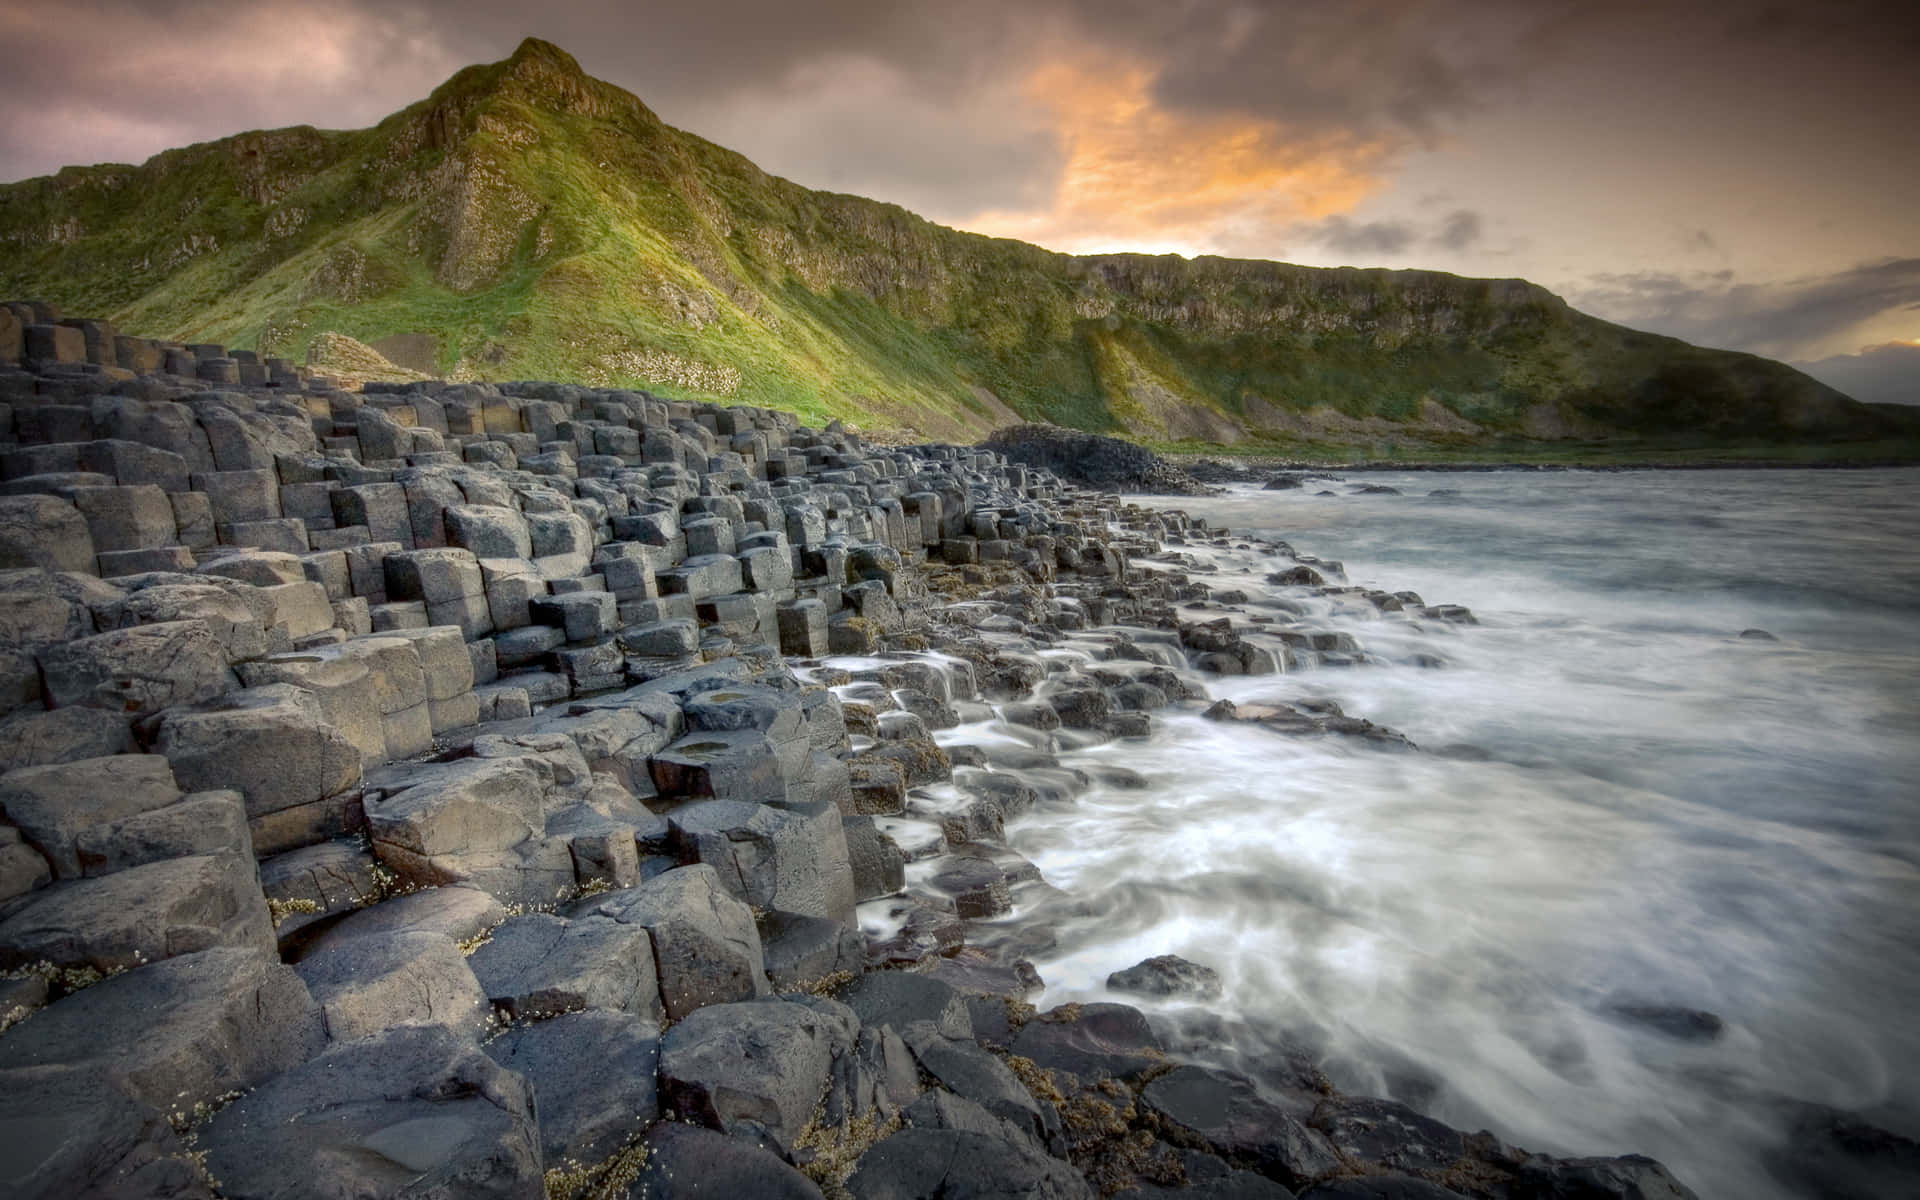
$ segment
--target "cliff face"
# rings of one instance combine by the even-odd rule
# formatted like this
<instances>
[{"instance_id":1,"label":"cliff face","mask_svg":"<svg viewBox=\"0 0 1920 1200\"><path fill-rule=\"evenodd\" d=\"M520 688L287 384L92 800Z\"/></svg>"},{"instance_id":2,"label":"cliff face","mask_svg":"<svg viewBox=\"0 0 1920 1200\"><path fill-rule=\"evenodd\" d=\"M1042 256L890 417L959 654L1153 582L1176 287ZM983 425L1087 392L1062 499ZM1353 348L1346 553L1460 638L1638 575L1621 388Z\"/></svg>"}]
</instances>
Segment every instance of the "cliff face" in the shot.
<instances>
[{"instance_id":1,"label":"cliff face","mask_svg":"<svg viewBox=\"0 0 1920 1200\"><path fill-rule=\"evenodd\" d=\"M804 188L766 174L742 157L665 125L633 95L585 75L562 50L531 40L505 62L465 69L421 102L364 131L279 130L169 151L142 165L78 168L0 188L0 293L44 297L154 336L221 342L299 358L318 334L337 331L376 346L399 335L440 374L461 378L565 378L756 403L939 437L971 436L1022 417L1157 439L1473 440L1492 435L1548 437L1681 433L1731 440L1873 437L1884 419L1784 365L1622 329L1575 312L1536 284L1417 271L1323 270L1262 261L1122 255L1074 257L936 226L892 205Z\"/></svg>"}]
</instances>

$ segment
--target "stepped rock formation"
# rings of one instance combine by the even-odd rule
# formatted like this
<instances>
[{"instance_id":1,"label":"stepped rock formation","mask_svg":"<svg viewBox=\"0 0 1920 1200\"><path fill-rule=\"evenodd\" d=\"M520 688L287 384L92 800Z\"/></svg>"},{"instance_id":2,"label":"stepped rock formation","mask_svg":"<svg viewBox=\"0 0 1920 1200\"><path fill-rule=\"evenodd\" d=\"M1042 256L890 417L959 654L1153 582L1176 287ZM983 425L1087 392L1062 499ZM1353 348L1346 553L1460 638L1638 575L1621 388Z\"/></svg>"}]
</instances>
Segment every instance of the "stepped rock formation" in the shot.
<instances>
[{"instance_id":1,"label":"stepped rock formation","mask_svg":"<svg viewBox=\"0 0 1920 1200\"><path fill-rule=\"evenodd\" d=\"M586 76L561 49L530 39L508 61L461 71L426 99L365 131L278 129L166 152L141 165L78 167L0 188L0 293L35 295L185 343L219 342L301 362L314 339L333 332L388 349L415 370L459 380L554 378L782 408L807 418L965 441L1020 419L1163 440L1469 444L1490 438L1691 437L1697 444L1891 437L1899 424L1778 363L1628 330L1578 313L1538 285L1430 272L1307 268L1271 262L1133 255L1070 256L939 227L889 204L805 189L661 121L631 94Z\"/></svg>"},{"instance_id":2,"label":"stepped rock formation","mask_svg":"<svg viewBox=\"0 0 1920 1200\"><path fill-rule=\"evenodd\" d=\"M998 717L1028 730L990 752L1147 734L1168 705L1201 702L1201 677L1359 661L1361 647L1293 621L1180 620L1178 607L1234 602L1181 573L1182 548L1292 561L1268 580L1296 590L1330 586L1288 550L1083 491L978 447L877 445L773 411L558 384L411 383L353 392L224 351L101 337L104 326L23 304L32 355L0 376L0 1188L8 1197L614 1197L728 1187L745 1196L1220 1194L1337 1196L1397 1173L1401 1195L1455 1196L1451 1183L1517 1195L1691 1196L1650 1159L1555 1159L1454 1130L1396 1104L1339 1094L1310 1062L1261 1055L1261 1083L1221 1067L1232 1047L1169 1042L1142 1011L1111 1003L1032 1011L1039 980L1005 918L1050 891L1033 865L998 843L1005 820L1066 786L932 733ZM1366 735L1333 712L1262 713L1258 736ZM1465 610L1333 585L1389 619L1462 623ZM110 364L124 348L192 375Z\"/></svg>"}]
</instances>

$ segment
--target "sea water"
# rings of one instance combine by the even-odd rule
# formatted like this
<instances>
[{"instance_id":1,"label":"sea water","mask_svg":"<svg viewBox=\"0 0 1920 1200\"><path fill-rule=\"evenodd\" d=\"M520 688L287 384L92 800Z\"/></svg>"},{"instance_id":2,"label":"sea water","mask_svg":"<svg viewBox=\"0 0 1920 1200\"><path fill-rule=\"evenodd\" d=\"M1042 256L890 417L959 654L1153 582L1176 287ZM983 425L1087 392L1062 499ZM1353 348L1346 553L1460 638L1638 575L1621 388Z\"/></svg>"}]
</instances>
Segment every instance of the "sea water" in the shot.
<instances>
[{"instance_id":1,"label":"sea water","mask_svg":"<svg viewBox=\"0 0 1920 1200\"><path fill-rule=\"evenodd\" d=\"M1920 1127L1920 471L1531 472L1362 474L1279 493L1241 486L1220 497L1153 501L1344 564L1349 581L1472 608L1475 627L1327 612L1317 623L1351 633L1370 655L1365 665L1206 681L1215 699L1324 699L1411 738L1419 752L1391 753L1340 737L1298 738L1201 718L1196 703L1160 714L1150 740L1111 742L1067 757L1140 771L1149 787L1100 787L1012 822L1008 840L1075 902L1049 907L1042 1006L1115 997L1105 976L1153 954L1176 953L1219 970L1225 993L1204 1008L1318 1058L1343 1090L1394 1097L1466 1129L1486 1128L1528 1150L1570 1155L1649 1153L1706 1198L1793 1195L1765 1166L1798 1103L1847 1108L1912 1137ZM1213 586L1262 590L1260 575L1201 573ZM1401 494L1358 494L1363 482Z\"/></svg>"}]
</instances>

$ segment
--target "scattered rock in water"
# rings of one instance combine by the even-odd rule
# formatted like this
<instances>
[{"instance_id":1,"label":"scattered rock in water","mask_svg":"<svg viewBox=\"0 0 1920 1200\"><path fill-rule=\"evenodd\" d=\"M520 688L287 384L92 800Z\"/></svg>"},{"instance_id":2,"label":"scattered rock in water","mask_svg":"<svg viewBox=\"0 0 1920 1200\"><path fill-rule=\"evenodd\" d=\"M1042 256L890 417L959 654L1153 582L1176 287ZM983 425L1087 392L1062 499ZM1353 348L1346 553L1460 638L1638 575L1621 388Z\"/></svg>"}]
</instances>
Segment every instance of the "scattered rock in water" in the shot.
<instances>
[{"instance_id":1,"label":"scattered rock in water","mask_svg":"<svg viewBox=\"0 0 1920 1200\"><path fill-rule=\"evenodd\" d=\"M1718 1040L1724 1030L1724 1020L1714 1013L1678 1006L1623 1003L1609 1006L1606 1011L1612 1016L1677 1040L1699 1042Z\"/></svg>"},{"instance_id":2,"label":"scattered rock in water","mask_svg":"<svg viewBox=\"0 0 1920 1200\"><path fill-rule=\"evenodd\" d=\"M1754 641L1775 642L1779 640L1777 636L1765 630L1757 628L1750 628L1744 630L1738 635L1740 639Z\"/></svg>"},{"instance_id":3,"label":"scattered rock in water","mask_svg":"<svg viewBox=\"0 0 1920 1200\"><path fill-rule=\"evenodd\" d=\"M1111 973L1106 980L1107 987L1112 990L1154 996L1187 996L1203 999L1217 997L1221 990L1220 974L1211 968L1174 955L1162 955L1150 958L1123 970Z\"/></svg>"},{"instance_id":4,"label":"scattered rock in water","mask_svg":"<svg viewBox=\"0 0 1920 1200\"><path fill-rule=\"evenodd\" d=\"M1354 494L1363 495L1389 495L1398 496L1403 494L1400 490L1387 485L1370 484L1359 487Z\"/></svg>"},{"instance_id":5,"label":"scattered rock in water","mask_svg":"<svg viewBox=\"0 0 1920 1200\"><path fill-rule=\"evenodd\" d=\"M1267 479L1261 490L1268 491L1295 490L1304 487L1303 479L1296 475L1277 474Z\"/></svg>"},{"instance_id":6,"label":"scattered rock in water","mask_svg":"<svg viewBox=\"0 0 1920 1200\"><path fill-rule=\"evenodd\" d=\"M1363 719L1347 716L1335 702L1327 700L1302 701L1292 704L1273 702L1237 704L1223 699L1215 703L1201 714L1209 720L1250 723L1275 732L1299 736L1335 735L1358 738L1381 748L1404 750L1418 749L1404 734Z\"/></svg>"}]
</instances>

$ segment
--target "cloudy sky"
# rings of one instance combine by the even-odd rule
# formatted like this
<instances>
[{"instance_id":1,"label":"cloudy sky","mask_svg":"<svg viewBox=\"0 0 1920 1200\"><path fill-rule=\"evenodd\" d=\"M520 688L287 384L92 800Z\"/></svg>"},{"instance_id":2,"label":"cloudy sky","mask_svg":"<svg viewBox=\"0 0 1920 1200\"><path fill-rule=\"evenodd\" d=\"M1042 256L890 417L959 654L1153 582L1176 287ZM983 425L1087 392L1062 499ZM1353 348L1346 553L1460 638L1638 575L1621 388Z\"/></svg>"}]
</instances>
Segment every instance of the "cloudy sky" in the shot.
<instances>
[{"instance_id":1,"label":"cloudy sky","mask_svg":"<svg viewBox=\"0 0 1920 1200\"><path fill-rule=\"evenodd\" d=\"M1261 257L1311 264L1417 267L1537 280L1589 311L1626 324L1804 363L1832 359L1858 394L1920 390L1920 75L1920 5L1870 0L1685 2L1502 0L727 0L526 4L525 0L84 0L0 2L0 180L46 173L68 162L137 161L170 146L278 124L361 127L420 97L463 64L502 58L527 34L567 47L590 72L632 90L664 117L801 183L894 201L944 223L1072 251L1134 250Z\"/></svg>"}]
</instances>

